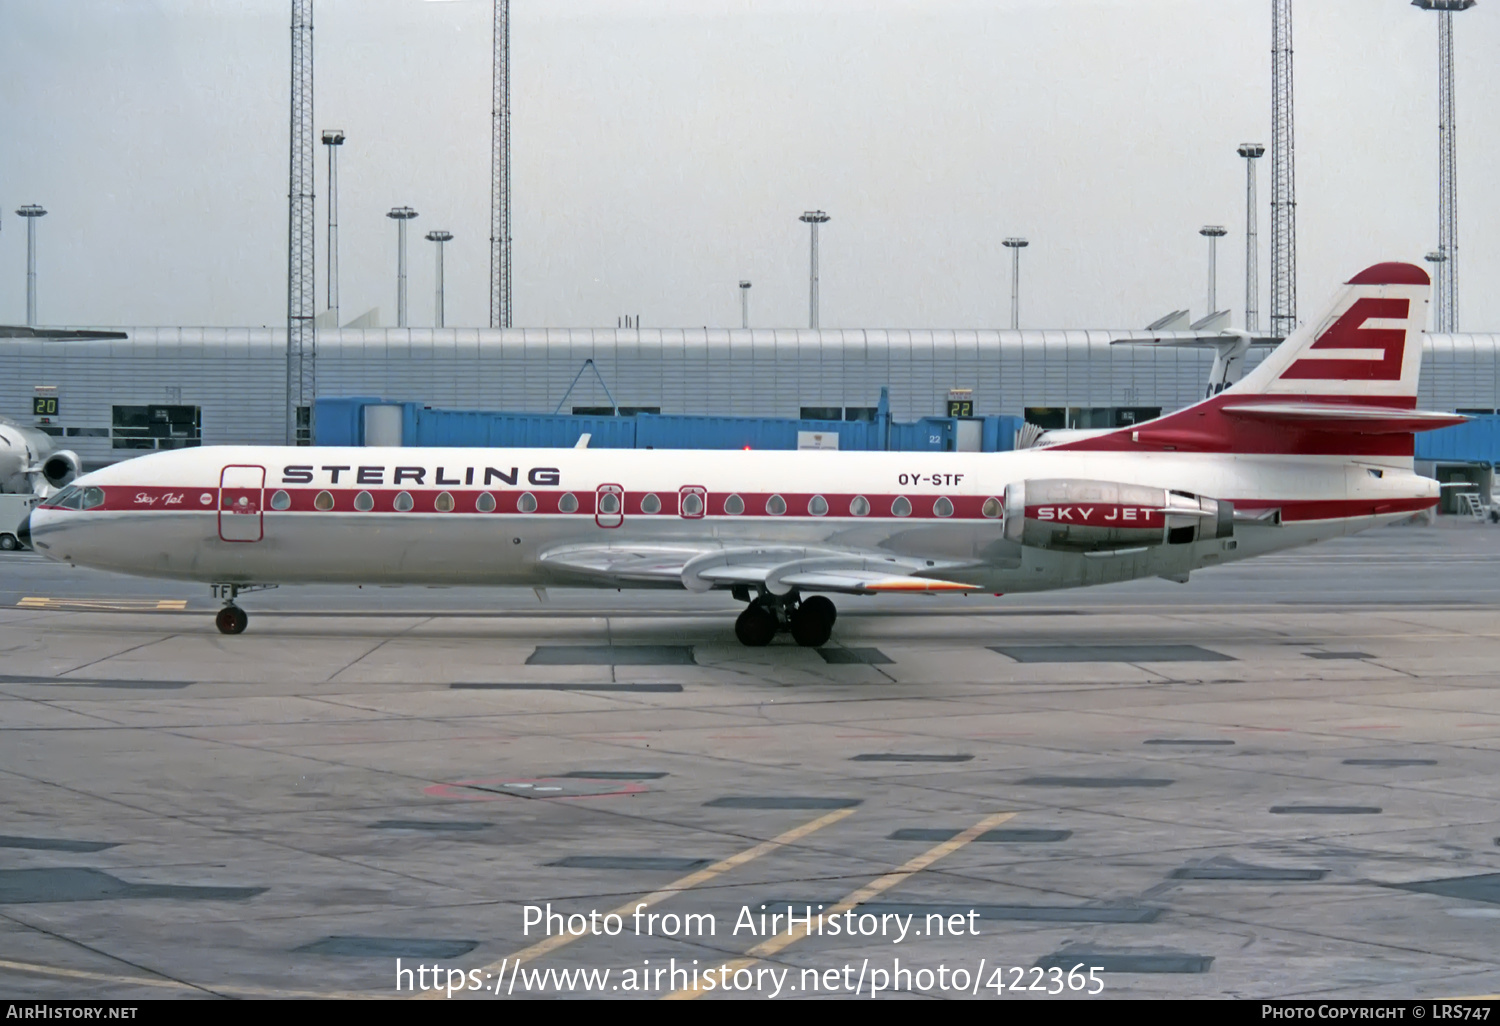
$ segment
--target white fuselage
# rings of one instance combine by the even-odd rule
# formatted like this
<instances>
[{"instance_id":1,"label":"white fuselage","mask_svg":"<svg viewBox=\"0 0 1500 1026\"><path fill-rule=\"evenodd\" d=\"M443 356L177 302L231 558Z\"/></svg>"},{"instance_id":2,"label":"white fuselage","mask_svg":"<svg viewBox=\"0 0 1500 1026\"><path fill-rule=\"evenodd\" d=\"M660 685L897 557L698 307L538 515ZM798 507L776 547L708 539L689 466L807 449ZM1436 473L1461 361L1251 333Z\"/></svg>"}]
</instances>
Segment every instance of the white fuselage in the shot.
<instances>
[{"instance_id":1,"label":"white fuselage","mask_svg":"<svg viewBox=\"0 0 1500 1026\"><path fill-rule=\"evenodd\" d=\"M1437 502L1437 483L1413 474L1410 458L1055 451L1044 448L1001 453L954 453L215 447L156 454L117 464L76 480L79 496L94 488L91 508L42 507L32 514L31 533L36 548L57 560L131 574L219 583L403 583L407 584L685 586L667 576L591 574L551 556L561 551L711 549L890 554L915 574L959 580L991 592L1036 591L1187 572L1397 521ZM996 505L1011 484L1056 479L1121 482L1227 500L1236 508L1233 537L1085 552L1033 547L1009 538ZM1089 516L1095 511L1036 510L1036 517Z\"/></svg>"}]
</instances>

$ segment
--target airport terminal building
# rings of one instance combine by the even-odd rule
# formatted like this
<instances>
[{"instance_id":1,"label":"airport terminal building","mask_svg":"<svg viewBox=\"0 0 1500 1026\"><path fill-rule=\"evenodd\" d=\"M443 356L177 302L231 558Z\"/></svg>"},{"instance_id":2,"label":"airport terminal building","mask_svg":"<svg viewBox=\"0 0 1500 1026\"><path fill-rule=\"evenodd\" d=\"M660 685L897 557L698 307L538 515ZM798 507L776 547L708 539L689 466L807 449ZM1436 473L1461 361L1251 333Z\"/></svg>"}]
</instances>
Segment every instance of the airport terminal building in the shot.
<instances>
[{"instance_id":1,"label":"airport terminal building","mask_svg":"<svg viewBox=\"0 0 1500 1026\"><path fill-rule=\"evenodd\" d=\"M1136 422L1196 402L1203 394L1214 356L1209 350L1109 344L1111 340L1147 332L1060 330L849 330L346 328L318 331L317 390L322 397L371 396L444 408L600 414L641 412L846 420L871 419L884 386L896 420L946 415L952 394L966 396L973 416L1021 416L1044 427L1102 427ZM42 428L93 466L160 449L217 444L280 444L285 438L285 330L273 328L126 328L114 339L0 337L0 414ZM1493 414L1500 405L1500 334L1427 335L1419 406L1434 410ZM1246 364L1253 366L1267 350L1252 350Z\"/></svg>"}]
</instances>

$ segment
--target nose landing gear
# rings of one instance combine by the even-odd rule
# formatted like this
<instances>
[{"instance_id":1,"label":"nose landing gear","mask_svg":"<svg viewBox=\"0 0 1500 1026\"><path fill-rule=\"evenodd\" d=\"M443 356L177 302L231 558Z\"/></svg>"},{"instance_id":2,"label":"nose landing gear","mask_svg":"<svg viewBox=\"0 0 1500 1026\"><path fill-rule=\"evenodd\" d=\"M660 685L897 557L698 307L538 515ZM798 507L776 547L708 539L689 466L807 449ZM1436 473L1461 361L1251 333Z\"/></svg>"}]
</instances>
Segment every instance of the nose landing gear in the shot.
<instances>
[{"instance_id":1,"label":"nose landing gear","mask_svg":"<svg viewBox=\"0 0 1500 1026\"><path fill-rule=\"evenodd\" d=\"M814 596L804 601L793 593L785 597L763 594L752 601L737 619L735 627L736 634L741 643L750 647L763 647L771 642L778 631L788 630L798 645L805 647L819 647L829 640L837 615L835 605L825 596Z\"/></svg>"},{"instance_id":2,"label":"nose landing gear","mask_svg":"<svg viewBox=\"0 0 1500 1026\"><path fill-rule=\"evenodd\" d=\"M248 614L234 603L240 593L272 589L278 586L273 584L241 584L228 583L211 585L214 598L223 599L224 605L215 616L215 624L220 633L228 635L236 635L244 632L248 623Z\"/></svg>"},{"instance_id":3,"label":"nose landing gear","mask_svg":"<svg viewBox=\"0 0 1500 1026\"><path fill-rule=\"evenodd\" d=\"M230 604L225 606L216 614L215 623L218 630L225 635L241 634L245 629L248 622L248 616L242 609L235 605Z\"/></svg>"}]
</instances>

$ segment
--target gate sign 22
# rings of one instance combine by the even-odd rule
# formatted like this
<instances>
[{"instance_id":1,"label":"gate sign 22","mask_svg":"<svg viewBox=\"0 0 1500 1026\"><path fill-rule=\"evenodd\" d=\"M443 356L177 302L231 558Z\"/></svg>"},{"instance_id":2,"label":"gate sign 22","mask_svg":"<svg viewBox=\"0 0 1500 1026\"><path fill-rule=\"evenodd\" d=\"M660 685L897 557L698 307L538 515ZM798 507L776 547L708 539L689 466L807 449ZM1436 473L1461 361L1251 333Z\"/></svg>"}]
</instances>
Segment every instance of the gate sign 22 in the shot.
<instances>
[{"instance_id":1,"label":"gate sign 22","mask_svg":"<svg viewBox=\"0 0 1500 1026\"><path fill-rule=\"evenodd\" d=\"M973 400L949 400L947 403L947 416L954 418L965 418L973 416Z\"/></svg>"},{"instance_id":2,"label":"gate sign 22","mask_svg":"<svg viewBox=\"0 0 1500 1026\"><path fill-rule=\"evenodd\" d=\"M39 395L33 397L33 416L57 416L59 411L58 398L54 396L43 396Z\"/></svg>"}]
</instances>

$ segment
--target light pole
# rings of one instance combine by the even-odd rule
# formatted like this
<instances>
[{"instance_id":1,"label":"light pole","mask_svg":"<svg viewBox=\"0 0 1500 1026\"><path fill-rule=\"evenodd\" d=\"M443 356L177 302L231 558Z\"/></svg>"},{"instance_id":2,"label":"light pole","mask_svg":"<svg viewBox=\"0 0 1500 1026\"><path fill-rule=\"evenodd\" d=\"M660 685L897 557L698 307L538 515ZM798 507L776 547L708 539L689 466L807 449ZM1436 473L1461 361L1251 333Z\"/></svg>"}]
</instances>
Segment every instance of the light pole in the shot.
<instances>
[{"instance_id":1,"label":"light pole","mask_svg":"<svg viewBox=\"0 0 1500 1026\"><path fill-rule=\"evenodd\" d=\"M1216 248L1217 240L1228 233L1225 227L1217 225L1209 225L1201 228L1198 233L1208 238L1209 246L1207 305L1206 315L1211 315L1217 313L1216 293Z\"/></svg>"},{"instance_id":2,"label":"light pole","mask_svg":"<svg viewBox=\"0 0 1500 1026\"><path fill-rule=\"evenodd\" d=\"M739 287L741 296L742 314L742 328L748 329L748 297L750 288L752 283L748 280L740 280Z\"/></svg>"},{"instance_id":3,"label":"light pole","mask_svg":"<svg viewBox=\"0 0 1500 1026\"><path fill-rule=\"evenodd\" d=\"M1454 332L1458 331L1457 242L1458 219L1457 215L1454 71L1452 14L1473 8L1478 0L1412 0L1412 5L1439 14L1439 202L1438 251L1445 259L1435 264L1436 276L1435 326L1438 332Z\"/></svg>"},{"instance_id":4,"label":"light pole","mask_svg":"<svg viewBox=\"0 0 1500 1026\"><path fill-rule=\"evenodd\" d=\"M398 327L407 327L406 252L406 222L418 216L415 210L405 206L393 208L386 216L397 221L398 227L398 284L397 313Z\"/></svg>"},{"instance_id":5,"label":"light pole","mask_svg":"<svg viewBox=\"0 0 1500 1026\"><path fill-rule=\"evenodd\" d=\"M435 326L439 328L444 327L444 243L452 239L452 235L449 231L435 230L426 234L425 238L429 241L436 243L436 280L435 303Z\"/></svg>"},{"instance_id":6,"label":"light pole","mask_svg":"<svg viewBox=\"0 0 1500 1026\"><path fill-rule=\"evenodd\" d=\"M1021 249L1029 245L1028 239L1020 237L1007 237L1002 243L1005 247L1011 249L1013 254L1012 270L1011 311L1011 329L1015 330L1019 328L1018 304L1019 284L1019 254Z\"/></svg>"},{"instance_id":7,"label":"light pole","mask_svg":"<svg viewBox=\"0 0 1500 1026\"><path fill-rule=\"evenodd\" d=\"M327 239L328 275L327 284L327 306L335 326L339 324L337 213L337 188L336 155L345 138L343 130L325 130L320 137L328 152L328 177L329 187Z\"/></svg>"},{"instance_id":8,"label":"light pole","mask_svg":"<svg viewBox=\"0 0 1500 1026\"><path fill-rule=\"evenodd\" d=\"M819 225L830 220L830 215L820 210L804 212L798 219L811 227L810 272L810 329L819 329L819 288L818 243Z\"/></svg>"},{"instance_id":9,"label":"light pole","mask_svg":"<svg viewBox=\"0 0 1500 1026\"><path fill-rule=\"evenodd\" d=\"M1247 169L1245 295L1245 329L1250 332L1258 331L1258 266L1257 193L1257 175L1255 161L1265 154L1265 145L1258 143L1244 143L1238 147L1237 152L1246 162Z\"/></svg>"},{"instance_id":10,"label":"light pole","mask_svg":"<svg viewBox=\"0 0 1500 1026\"><path fill-rule=\"evenodd\" d=\"M1448 258L1447 254L1440 249L1425 253L1424 260L1433 266L1432 277L1434 282L1441 282L1444 278L1444 271ZM1434 309L1432 330L1436 333L1447 333L1450 329L1444 320L1441 302L1433 304Z\"/></svg>"},{"instance_id":11,"label":"light pole","mask_svg":"<svg viewBox=\"0 0 1500 1026\"><path fill-rule=\"evenodd\" d=\"M26 323L29 327L37 323L36 304L36 221L48 213L42 206L31 204L17 209L16 213L27 220L27 274Z\"/></svg>"}]
</instances>

